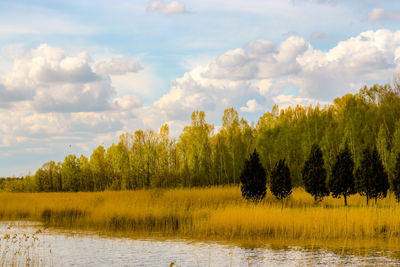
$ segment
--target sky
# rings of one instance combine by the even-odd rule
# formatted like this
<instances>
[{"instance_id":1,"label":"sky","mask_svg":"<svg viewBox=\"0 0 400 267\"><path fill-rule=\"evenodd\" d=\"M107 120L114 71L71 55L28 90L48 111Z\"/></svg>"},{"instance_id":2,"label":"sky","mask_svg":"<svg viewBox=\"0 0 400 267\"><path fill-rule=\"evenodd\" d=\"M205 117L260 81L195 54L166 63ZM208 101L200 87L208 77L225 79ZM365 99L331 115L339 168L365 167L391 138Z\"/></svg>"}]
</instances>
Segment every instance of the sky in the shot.
<instances>
[{"instance_id":1,"label":"sky","mask_svg":"<svg viewBox=\"0 0 400 267\"><path fill-rule=\"evenodd\" d=\"M218 128L225 108L234 107L248 122L257 122L258 118L277 104L282 108L299 105L325 105L347 93L355 93L364 85L390 83L399 74L400 60L400 1L366 0L201 0L142 0L72 0L68 1L2 0L0 4L0 176L19 176L33 173L48 160L62 161L67 154L90 155L97 146L117 143L120 134L141 129L158 130L162 124L168 123L172 136L178 138L183 127L190 124L190 114L196 110L206 111L206 120Z\"/></svg>"}]
</instances>

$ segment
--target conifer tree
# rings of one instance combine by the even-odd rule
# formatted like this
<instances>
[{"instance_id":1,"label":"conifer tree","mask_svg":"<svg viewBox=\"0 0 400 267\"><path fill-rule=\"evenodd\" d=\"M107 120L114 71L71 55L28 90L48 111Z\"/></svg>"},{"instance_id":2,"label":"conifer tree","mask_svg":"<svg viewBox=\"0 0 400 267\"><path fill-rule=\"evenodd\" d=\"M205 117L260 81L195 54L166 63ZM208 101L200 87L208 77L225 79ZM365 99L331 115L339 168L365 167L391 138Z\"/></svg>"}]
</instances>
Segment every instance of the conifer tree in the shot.
<instances>
[{"instance_id":1,"label":"conifer tree","mask_svg":"<svg viewBox=\"0 0 400 267\"><path fill-rule=\"evenodd\" d=\"M354 164L352 156L348 147L347 142L344 149L337 155L335 164L333 166L331 175L329 181L329 188L332 193L332 197L339 198L343 195L344 199L345 206L347 206L347 196L355 193L354 177L353 173L354 169Z\"/></svg>"},{"instance_id":2,"label":"conifer tree","mask_svg":"<svg viewBox=\"0 0 400 267\"><path fill-rule=\"evenodd\" d=\"M283 200L289 196L292 192L292 187L291 180L290 171L287 165L286 164L285 159L283 159L276 163L271 173L271 183L270 188L272 193L277 199L282 201L282 209L283 207Z\"/></svg>"},{"instance_id":3,"label":"conifer tree","mask_svg":"<svg viewBox=\"0 0 400 267\"><path fill-rule=\"evenodd\" d=\"M375 146L372 154L373 164L374 169L373 170L373 171L375 175L375 180L376 188L374 192L373 197L375 198L375 202L376 204L377 198L384 198L387 196L387 192L389 188L388 175L385 169L381 158L376 147Z\"/></svg>"},{"instance_id":4,"label":"conifer tree","mask_svg":"<svg viewBox=\"0 0 400 267\"><path fill-rule=\"evenodd\" d=\"M314 197L315 201L321 199L325 196L330 195L326 185L326 171L324 167L324 163L323 156L322 152L320 148L317 144L313 144L311 150L310 154L306 162L305 162L302 174L303 181L305 188L306 192L310 193Z\"/></svg>"},{"instance_id":5,"label":"conifer tree","mask_svg":"<svg viewBox=\"0 0 400 267\"><path fill-rule=\"evenodd\" d=\"M246 199L256 201L258 201L264 198L266 194L266 174L265 170L261 164L259 159L259 155L255 149L254 152L250 156L250 158L246 160L244 166L243 170L240 175L241 187L242 196Z\"/></svg>"},{"instance_id":6,"label":"conifer tree","mask_svg":"<svg viewBox=\"0 0 400 267\"><path fill-rule=\"evenodd\" d=\"M376 203L377 199L386 197L389 186L388 180L388 176L384 168L378 152L375 146L372 153L369 148L366 148L363 153L363 155L360 166L356 173L356 191L361 195L365 195L367 204L368 204L369 199L374 198Z\"/></svg>"},{"instance_id":7,"label":"conifer tree","mask_svg":"<svg viewBox=\"0 0 400 267\"><path fill-rule=\"evenodd\" d=\"M400 202L400 151L397 155L395 167L394 171L394 175L392 183L394 193L397 201Z\"/></svg>"}]
</instances>

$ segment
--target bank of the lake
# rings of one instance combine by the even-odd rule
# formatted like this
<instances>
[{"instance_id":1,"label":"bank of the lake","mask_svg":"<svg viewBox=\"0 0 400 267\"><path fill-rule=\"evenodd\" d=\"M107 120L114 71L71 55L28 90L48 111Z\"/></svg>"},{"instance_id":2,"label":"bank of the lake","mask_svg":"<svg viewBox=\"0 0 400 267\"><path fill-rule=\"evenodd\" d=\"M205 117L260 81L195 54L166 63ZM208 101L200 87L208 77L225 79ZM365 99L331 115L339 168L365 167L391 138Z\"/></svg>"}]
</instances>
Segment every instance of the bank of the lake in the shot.
<instances>
[{"instance_id":1,"label":"bank of the lake","mask_svg":"<svg viewBox=\"0 0 400 267\"><path fill-rule=\"evenodd\" d=\"M400 248L400 206L391 195L375 204L365 205L365 198L357 195L349 197L349 207L343 207L343 200L326 197L322 202L315 204L313 198L301 189L295 189L290 199L286 200L283 210L280 203L268 192L266 197L261 203L255 204L242 199L239 187L214 187L208 188L128 191L118 192L113 191L90 193L0 193L0 215L2 220L27 221L38 221L47 226L62 227L70 229L90 230L113 233L119 236L152 236L157 235L188 238L199 240L222 240L255 243L263 243L267 240L274 240L277 244L300 243L310 245L336 244L343 249L360 245L374 247L378 244L389 244L393 248Z\"/></svg>"}]
</instances>

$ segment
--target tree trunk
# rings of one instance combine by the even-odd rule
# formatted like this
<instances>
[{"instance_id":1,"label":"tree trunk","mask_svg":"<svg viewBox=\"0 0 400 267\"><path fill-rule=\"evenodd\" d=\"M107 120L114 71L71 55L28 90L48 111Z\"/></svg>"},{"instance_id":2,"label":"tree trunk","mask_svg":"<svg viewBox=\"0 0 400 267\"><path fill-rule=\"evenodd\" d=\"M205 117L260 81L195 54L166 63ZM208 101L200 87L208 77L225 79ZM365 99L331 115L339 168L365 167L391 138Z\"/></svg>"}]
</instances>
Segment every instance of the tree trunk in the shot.
<instances>
[{"instance_id":1,"label":"tree trunk","mask_svg":"<svg viewBox=\"0 0 400 267\"><path fill-rule=\"evenodd\" d=\"M368 195L366 195L366 203L368 206L368 202L369 198Z\"/></svg>"},{"instance_id":2,"label":"tree trunk","mask_svg":"<svg viewBox=\"0 0 400 267\"><path fill-rule=\"evenodd\" d=\"M347 205L347 195L348 194L344 193L344 201L346 207Z\"/></svg>"}]
</instances>

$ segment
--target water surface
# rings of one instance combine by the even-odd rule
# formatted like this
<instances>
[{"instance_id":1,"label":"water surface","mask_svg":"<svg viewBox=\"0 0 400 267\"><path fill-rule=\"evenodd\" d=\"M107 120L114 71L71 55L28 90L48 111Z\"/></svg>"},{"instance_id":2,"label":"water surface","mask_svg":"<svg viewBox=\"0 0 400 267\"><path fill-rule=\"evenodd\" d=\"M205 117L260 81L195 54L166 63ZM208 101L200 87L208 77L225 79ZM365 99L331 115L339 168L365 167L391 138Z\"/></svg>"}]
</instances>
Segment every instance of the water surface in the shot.
<instances>
[{"instance_id":1,"label":"water surface","mask_svg":"<svg viewBox=\"0 0 400 267\"><path fill-rule=\"evenodd\" d=\"M386 251L372 251L358 255L334 252L323 248L313 249L296 246L290 246L283 248L273 248L269 246L248 248L235 245L215 242L197 242L177 239L167 240L116 238L96 235L89 232L82 232L45 228L40 223L14 222L0 222L0 249L1 265L16 265L23 266L27 265L42 266L168 266L172 263L176 266L322 266L341 266L345 265L356 266L394 266L400 264L400 259L396 258L394 252Z\"/></svg>"}]
</instances>

